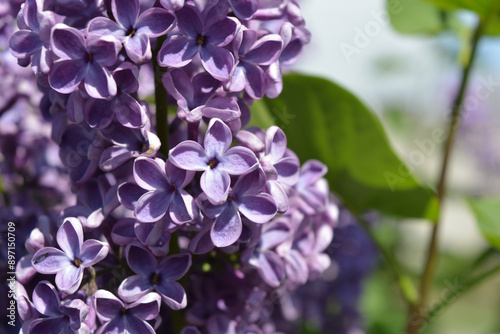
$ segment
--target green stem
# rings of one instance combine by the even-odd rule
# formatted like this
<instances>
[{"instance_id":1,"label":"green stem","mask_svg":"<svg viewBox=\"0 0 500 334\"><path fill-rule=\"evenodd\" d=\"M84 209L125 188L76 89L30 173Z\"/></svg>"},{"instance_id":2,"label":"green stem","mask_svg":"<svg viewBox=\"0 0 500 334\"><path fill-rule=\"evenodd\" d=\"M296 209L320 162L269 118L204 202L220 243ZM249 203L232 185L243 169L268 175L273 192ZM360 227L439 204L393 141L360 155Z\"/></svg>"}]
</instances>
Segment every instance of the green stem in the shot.
<instances>
[{"instance_id":1,"label":"green stem","mask_svg":"<svg viewBox=\"0 0 500 334\"><path fill-rule=\"evenodd\" d=\"M449 305L458 298L479 285L489 278L500 272L500 264L466 283L462 285L464 286L460 290L453 293L448 294L438 305L431 309L426 317L426 321L431 321L436 317Z\"/></svg>"},{"instance_id":2,"label":"green stem","mask_svg":"<svg viewBox=\"0 0 500 334\"><path fill-rule=\"evenodd\" d=\"M417 298L417 294L416 289L413 283L409 277L403 273L397 262L382 243L378 240L369 224L366 220L359 216L356 216L357 219L360 225L370 237L378 249L382 254L386 262L391 270L394 276L397 281L402 295L409 304L411 305L415 303Z\"/></svg>"},{"instance_id":3,"label":"green stem","mask_svg":"<svg viewBox=\"0 0 500 334\"><path fill-rule=\"evenodd\" d=\"M485 24L488 20L488 18L480 20L475 30L472 40L472 50L468 62L462 72L462 78L460 88L454 103L451 115L451 121L449 125L448 137L445 144L443 157L439 179L437 187L437 198L439 203L438 216L434 223L424 270L420 286L419 297L416 303L410 308L408 320L406 334L417 334L425 323L425 307L430 289L433 282L438 259L438 247L439 229L442 216L442 204L446 194L446 183L449 163L457 131L460 123L460 117L464 98L471 71L477 52L477 46L484 29Z\"/></svg>"},{"instance_id":4,"label":"green stem","mask_svg":"<svg viewBox=\"0 0 500 334\"><path fill-rule=\"evenodd\" d=\"M161 80L163 75L167 70L167 68L159 66L157 59L158 53L166 37L166 36L157 37L156 47L153 53L153 61L155 84L155 96L156 118L156 132L162 144L159 150L162 155L166 158L168 157L169 149L169 133L168 110L168 105L167 94Z\"/></svg>"}]
</instances>

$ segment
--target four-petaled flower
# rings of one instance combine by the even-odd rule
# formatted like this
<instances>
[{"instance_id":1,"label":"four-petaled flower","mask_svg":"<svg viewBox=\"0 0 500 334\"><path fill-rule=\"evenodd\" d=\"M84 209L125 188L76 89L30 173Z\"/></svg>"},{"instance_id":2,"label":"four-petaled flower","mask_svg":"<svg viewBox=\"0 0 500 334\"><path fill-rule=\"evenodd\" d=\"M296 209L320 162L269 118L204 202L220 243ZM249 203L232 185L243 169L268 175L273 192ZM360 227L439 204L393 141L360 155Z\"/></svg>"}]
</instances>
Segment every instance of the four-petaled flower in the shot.
<instances>
[{"instance_id":1,"label":"four-petaled flower","mask_svg":"<svg viewBox=\"0 0 500 334\"><path fill-rule=\"evenodd\" d=\"M180 143L170 151L169 160L178 167L186 170L197 171L204 171L201 177L200 184L208 199L212 204L217 205L221 204L226 201L230 185L230 175L240 175L247 174L258 167L258 161L254 153L247 148L243 147L237 147L229 148L232 141L232 135L228 126L219 119L213 118L210 122L204 138L204 148L197 142L188 140Z\"/></svg>"},{"instance_id":2,"label":"four-petaled flower","mask_svg":"<svg viewBox=\"0 0 500 334\"><path fill-rule=\"evenodd\" d=\"M111 66L115 64L117 60L117 55L121 48L121 42L112 36L99 36L94 34L90 34L85 38L79 30L68 26L59 22L52 30L51 39L51 44L52 52L61 59L55 61L49 74L49 82L52 88L58 92L64 94L69 94L76 90L80 83L84 80L85 89L91 97L99 99L104 99L115 96L117 92L117 85L106 66Z\"/></svg>"},{"instance_id":3,"label":"four-petaled flower","mask_svg":"<svg viewBox=\"0 0 500 334\"><path fill-rule=\"evenodd\" d=\"M167 33L173 26L175 20L174 16L164 9L156 7L148 9L139 15L140 7L139 0L118 0L111 0L111 10L116 22L104 17L99 17L92 20L89 24L88 32L104 36L108 35L112 35L116 37L121 41L129 58L136 63L142 63L151 59L151 53L150 38L158 37Z\"/></svg>"},{"instance_id":4,"label":"four-petaled flower","mask_svg":"<svg viewBox=\"0 0 500 334\"><path fill-rule=\"evenodd\" d=\"M234 58L230 51L222 47L229 44L233 39L238 29L238 25L237 21L227 17L215 18L211 15L210 6L202 13L193 5L186 4L181 10L176 11L177 25L180 35L175 35L168 38L162 46L158 56L158 63L162 66L167 67L182 67L190 63L195 56L199 53L203 67L215 78L222 81L228 79L234 67Z\"/></svg>"},{"instance_id":5,"label":"four-petaled flower","mask_svg":"<svg viewBox=\"0 0 500 334\"><path fill-rule=\"evenodd\" d=\"M157 333L147 321L155 319L159 314L161 299L159 295L153 292L145 295L141 298L131 304L125 304L108 290L99 290L93 295L94 307L95 311L99 319L103 324L96 333L103 334L110 333L139 333L144 334L148 333L153 334Z\"/></svg>"},{"instance_id":6,"label":"four-petaled flower","mask_svg":"<svg viewBox=\"0 0 500 334\"><path fill-rule=\"evenodd\" d=\"M125 279L118 288L118 294L124 301L129 302L135 301L149 292L154 290L160 294L165 304L176 311L187 306L187 296L181 284L176 281L183 277L191 266L191 255L188 253L177 254L166 257L159 263L155 257L147 250L135 244L130 244L125 250L126 258L130 267L136 274Z\"/></svg>"},{"instance_id":7,"label":"four-petaled flower","mask_svg":"<svg viewBox=\"0 0 500 334\"><path fill-rule=\"evenodd\" d=\"M83 241L83 229L79 220L75 218L67 218L58 230L56 238L59 245L62 251L53 247L45 247L37 251L34 255L32 260L32 264L37 271L43 274L52 274L56 273L55 282L60 291L71 294L77 291L82 280L84 269L93 265L101 261L107 256L109 249L108 245L97 240L91 239Z\"/></svg>"},{"instance_id":8,"label":"four-petaled flower","mask_svg":"<svg viewBox=\"0 0 500 334\"><path fill-rule=\"evenodd\" d=\"M197 210L193 198L183 188L190 183L194 176L193 172L182 170L172 164L168 159L166 163L160 160L156 160L141 157L136 159L134 165L134 177L137 184L144 189L148 191L139 198L135 208L135 214L138 220L142 222L154 222L160 220L168 211L170 219L177 224L182 224L191 221L197 217Z\"/></svg>"}]
</instances>

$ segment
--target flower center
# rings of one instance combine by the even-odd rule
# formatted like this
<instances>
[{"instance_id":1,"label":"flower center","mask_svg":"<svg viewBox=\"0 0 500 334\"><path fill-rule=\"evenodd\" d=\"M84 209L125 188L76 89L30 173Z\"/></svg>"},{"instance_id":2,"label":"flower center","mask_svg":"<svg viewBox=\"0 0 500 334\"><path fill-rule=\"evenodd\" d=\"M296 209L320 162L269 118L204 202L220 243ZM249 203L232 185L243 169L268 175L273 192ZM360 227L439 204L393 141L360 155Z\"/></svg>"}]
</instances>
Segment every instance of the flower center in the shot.
<instances>
[{"instance_id":1,"label":"flower center","mask_svg":"<svg viewBox=\"0 0 500 334\"><path fill-rule=\"evenodd\" d=\"M217 159L213 158L209 161L208 161L207 165L210 166L211 170L212 169L216 168L219 162Z\"/></svg>"},{"instance_id":2,"label":"flower center","mask_svg":"<svg viewBox=\"0 0 500 334\"><path fill-rule=\"evenodd\" d=\"M126 32L126 35L130 37L131 38L133 38L135 35L137 31L132 27Z\"/></svg>"},{"instance_id":3,"label":"flower center","mask_svg":"<svg viewBox=\"0 0 500 334\"><path fill-rule=\"evenodd\" d=\"M90 62L93 61L94 57L93 53L89 53L88 56L88 58Z\"/></svg>"},{"instance_id":4,"label":"flower center","mask_svg":"<svg viewBox=\"0 0 500 334\"><path fill-rule=\"evenodd\" d=\"M155 273L151 275L150 280L151 284L155 284L155 285L159 284L161 280L161 276Z\"/></svg>"},{"instance_id":5,"label":"flower center","mask_svg":"<svg viewBox=\"0 0 500 334\"><path fill-rule=\"evenodd\" d=\"M203 46L205 44L206 40L206 38L204 36L200 35L199 34L196 40L196 43L199 45Z\"/></svg>"},{"instance_id":6,"label":"flower center","mask_svg":"<svg viewBox=\"0 0 500 334\"><path fill-rule=\"evenodd\" d=\"M74 265L77 267L81 267L80 266L82 263L83 262L79 259L77 257L74 261Z\"/></svg>"},{"instance_id":7,"label":"flower center","mask_svg":"<svg viewBox=\"0 0 500 334\"><path fill-rule=\"evenodd\" d=\"M125 314L127 311L128 310L124 307L123 306L120 310L120 313Z\"/></svg>"}]
</instances>

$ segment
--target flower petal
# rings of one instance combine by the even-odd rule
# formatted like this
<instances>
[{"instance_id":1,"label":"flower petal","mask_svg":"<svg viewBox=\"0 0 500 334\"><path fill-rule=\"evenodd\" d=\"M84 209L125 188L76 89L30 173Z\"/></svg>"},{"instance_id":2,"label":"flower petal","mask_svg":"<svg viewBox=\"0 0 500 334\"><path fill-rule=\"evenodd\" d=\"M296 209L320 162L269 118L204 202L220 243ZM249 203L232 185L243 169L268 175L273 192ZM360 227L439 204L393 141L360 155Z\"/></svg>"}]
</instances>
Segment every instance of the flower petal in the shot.
<instances>
[{"instance_id":1,"label":"flower petal","mask_svg":"<svg viewBox=\"0 0 500 334\"><path fill-rule=\"evenodd\" d=\"M90 99L85 103L84 112L84 116L86 121L92 128L96 128L101 129L107 127L112 121L114 117L114 110L115 100L95 99Z\"/></svg>"},{"instance_id":2,"label":"flower petal","mask_svg":"<svg viewBox=\"0 0 500 334\"><path fill-rule=\"evenodd\" d=\"M246 196L241 199L239 203L238 210L247 218L252 221L256 223L265 223L272 219L276 215L277 211L277 207L271 195L267 194L258 194L260 195Z\"/></svg>"},{"instance_id":3,"label":"flower petal","mask_svg":"<svg viewBox=\"0 0 500 334\"><path fill-rule=\"evenodd\" d=\"M184 309L187 305L187 297L184 289L180 283L174 282L169 282L163 281L162 284L156 287L157 292L161 295L162 299L167 306L174 310Z\"/></svg>"},{"instance_id":4,"label":"flower petal","mask_svg":"<svg viewBox=\"0 0 500 334\"><path fill-rule=\"evenodd\" d=\"M162 46L158 54L158 62L160 66L167 67L182 67L190 63L195 55L199 52L200 46L196 44L196 41L186 38L188 37L178 35L174 35L167 39Z\"/></svg>"},{"instance_id":5,"label":"flower petal","mask_svg":"<svg viewBox=\"0 0 500 334\"><path fill-rule=\"evenodd\" d=\"M128 308L131 314L140 319L145 320L151 320L155 319L158 315L160 310L161 301L161 297L156 293L152 292L145 295L138 300L131 304Z\"/></svg>"},{"instance_id":6,"label":"flower petal","mask_svg":"<svg viewBox=\"0 0 500 334\"><path fill-rule=\"evenodd\" d=\"M124 38L126 33L125 29L121 27L115 22L107 18L103 17L96 17L89 22L87 29L89 33L102 36L110 35L114 36L118 38Z\"/></svg>"},{"instance_id":7,"label":"flower petal","mask_svg":"<svg viewBox=\"0 0 500 334\"><path fill-rule=\"evenodd\" d=\"M259 1L253 0L230 0L229 2L233 10L235 15L240 19L245 20L249 20L257 10L259 7Z\"/></svg>"},{"instance_id":8,"label":"flower petal","mask_svg":"<svg viewBox=\"0 0 500 334\"><path fill-rule=\"evenodd\" d=\"M169 161L179 168L187 170L197 171L201 171L209 169L209 167L207 164L209 160L202 146L196 142L189 140L187 140L182 142L172 149L170 150L169 157Z\"/></svg>"},{"instance_id":9,"label":"flower petal","mask_svg":"<svg viewBox=\"0 0 500 334\"><path fill-rule=\"evenodd\" d=\"M187 4L181 9L177 11L176 10L177 26L180 32L185 35L195 38L203 32L203 26L201 14L197 8L190 4Z\"/></svg>"},{"instance_id":10,"label":"flower petal","mask_svg":"<svg viewBox=\"0 0 500 334\"><path fill-rule=\"evenodd\" d=\"M93 57L93 61L105 66L111 66L115 64L117 60L117 56L120 51L122 47L121 43L118 39L113 36L109 35L104 36L92 35L87 36L87 45L89 52Z\"/></svg>"},{"instance_id":11,"label":"flower petal","mask_svg":"<svg viewBox=\"0 0 500 334\"><path fill-rule=\"evenodd\" d=\"M109 251L109 244L104 243L97 240L91 239L85 241L82 246L81 250L80 259L84 267L88 267L93 265L103 260L107 255Z\"/></svg>"},{"instance_id":12,"label":"flower petal","mask_svg":"<svg viewBox=\"0 0 500 334\"><path fill-rule=\"evenodd\" d=\"M116 101L114 111L116 115L117 120L124 126L130 128L137 128L144 127L148 119L144 107L135 99L127 93L119 93L116 98Z\"/></svg>"},{"instance_id":13,"label":"flower petal","mask_svg":"<svg viewBox=\"0 0 500 334\"><path fill-rule=\"evenodd\" d=\"M33 54L42 47L42 43L38 35L32 31L24 30L19 30L13 34L9 41L9 45L12 53L15 57L19 58L23 58Z\"/></svg>"},{"instance_id":14,"label":"flower petal","mask_svg":"<svg viewBox=\"0 0 500 334\"><path fill-rule=\"evenodd\" d=\"M111 5L111 9L114 17L120 25L126 29L134 27L138 16L139 16L139 12L140 8L138 0L112 0Z\"/></svg>"},{"instance_id":15,"label":"flower petal","mask_svg":"<svg viewBox=\"0 0 500 334\"><path fill-rule=\"evenodd\" d=\"M60 227L57 232L57 241L61 249L66 253L69 258L74 260L76 257L80 256L80 251L83 241L83 230L82 226L80 222L77 218L67 218Z\"/></svg>"},{"instance_id":16,"label":"flower petal","mask_svg":"<svg viewBox=\"0 0 500 334\"><path fill-rule=\"evenodd\" d=\"M60 61L56 61L52 66L51 70L49 74L49 83L52 88L58 92L64 94L69 94L73 92L78 86L84 78L88 70L88 64L83 60L64 60Z\"/></svg>"},{"instance_id":17,"label":"flower petal","mask_svg":"<svg viewBox=\"0 0 500 334\"><path fill-rule=\"evenodd\" d=\"M129 210L134 210L137 204L138 199L147 192L143 188L136 185L132 183L125 183L120 186L118 190L118 197L122 205Z\"/></svg>"},{"instance_id":18,"label":"flower petal","mask_svg":"<svg viewBox=\"0 0 500 334\"><path fill-rule=\"evenodd\" d=\"M93 294L94 306L97 315L102 322L110 321L112 319L116 317L120 314L120 310L125 306L122 301L109 291L105 290L99 290Z\"/></svg>"},{"instance_id":19,"label":"flower petal","mask_svg":"<svg viewBox=\"0 0 500 334\"><path fill-rule=\"evenodd\" d=\"M147 10L142 13L139 17L135 28L138 34L145 34L149 37L157 37L161 35L165 34L171 29L174 22L175 18L172 14L165 10L161 8L156 7Z\"/></svg>"},{"instance_id":20,"label":"flower petal","mask_svg":"<svg viewBox=\"0 0 500 334\"><path fill-rule=\"evenodd\" d=\"M233 147L228 150L225 154L222 160L219 164L218 167L222 170L232 175L239 175L246 174L254 170L258 167L258 162L257 158L253 152L247 148L243 147Z\"/></svg>"},{"instance_id":21,"label":"flower petal","mask_svg":"<svg viewBox=\"0 0 500 334\"><path fill-rule=\"evenodd\" d=\"M166 213L169 206L173 199L174 195L172 192L160 191L152 191L145 194L138 200L137 205L135 209L135 215L138 221L148 223L155 222L161 219Z\"/></svg>"},{"instance_id":22,"label":"flower petal","mask_svg":"<svg viewBox=\"0 0 500 334\"><path fill-rule=\"evenodd\" d=\"M49 316L53 316L62 315L59 309L60 301L57 291L54 286L47 281L40 281L36 286L33 292L33 303L37 311L44 315Z\"/></svg>"},{"instance_id":23,"label":"flower petal","mask_svg":"<svg viewBox=\"0 0 500 334\"><path fill-rule=\"evenodd\" d=\"M85 84L85 88L88 94L92 97L98 99L106 99L116 95L117 93L117 86L112 75L108 71L108 70L97 63L89 63L88 72L84 79Z\"/></svg>"},{"instance_id":24,"label":"flower petal","mask_svg":"<svg viewBox=\"0 0 500 334\"><path fill-rule=\"evenodd\" d=\"M152 285L147 277L142 275L134 275L127 278L122 282L118 288L117 292L121 299L126 302L133 302L137 300L143 296L151 290Z\"/></svg>"},{"instance_id":25,"label":"flower petal","mask_svg":"<svg viewBox=\"0 0 500 334\"><path fill-rule=\"evenodd\" d=\"M36 271L45 274L53 274L61 270L66 267L71 265L71 261L65 253L58 249L51 247L46 247L41 249L34 254L31 262Z\"/></svg>"},{"instance_id":26,"label":"flower petal","mask_svg":"<svg viewBox=\"0 0 500 334\"><path fill-rule=\"evenodd\" d=\"M159 265L159 273L162 279L168 281L175 281L180 279L186 274L190 267L192 262L190 253L183 253L170 256L161 261Z\"/></svg>"},{"instance_id":27,"label":"flower petal","mask_svg":"<svg viewBox=\"0 0 500 334\"><path fill-rule=\"evenodd\" d=\"M150 60L152 57L151 47L149 37L145 34L137 34L133 37L127 36L124 41L124 46L128 56L134 63L139 64Z\"/></svg>"},{"instance_id":28,"label":"flower petal","mask_svg":"<svg viewBox=\"0 0 500 334\"><path fill-rule=\"evenodd\" d=\"M232 73L235 63L234 58L231 52L223 48L215 46L211 44L208 44L200 49L201 58L203 67L215 78L221 81L228 80L231 73Z\"/></svg>"},{"instance_id":29,"label":"flower petal","mask_svg":"<svg viewBox=\"0 0 500 334\"><path fill-rule=\"evenodd\" d=\"M207 155L211 158L219 158L223 156L230 146L232 141L232 136L231 131L228 126L219 119L211 119L206 132L204 140L204 145Z\"/></svg>"},{"instance_id":30,"label":"flower petal","mask_svg":"<svg viewBox=\"0 0 500 334\"><path fill-rule=\"evenodd\" d=\"M216 218L212 226L211 233L211 237L212 241L216 247L226 247L231 245L237 241L241 234L242 230L242 225L241 218L235 207L232 205L230 205Z\"/></svg>"},{"instance_id":31,"label":"flower petal","mask_svg":"<svg viewBox=\"0 0 500 334\"><path fill-rule=\"evenodd\" d=\"M136 245L132 244L126 248L126 254L127 262L132 270L136 273L144 276L149 277L152 273L156 272L158 265L156 258L148 251L145 249Z\"/></svg>"},{"instance_id":32,"label":"flower petal","mask_svg":"<svg viewBox=\"0 0 500 334\"><path fill-rule=\"evenodd\" d=\"M160 165L154 160L150 158L143 158L141 157L136 159L134 163L133 172L134 178L137 184L144 189L151 191L161 190L165 190L169 188L169 183L166 176L164 171Z\"/></svg>"},{"instance_id":33,"label":"flower petal","mask_svg":"<svg viewBox=\"0 0 500 334\"><path fill-rule=\"evenodd\" d=\"M183 224L194 220L198 215L198 210L196 206L195 202L193 198L190 194L185 191L181 189L176 192L174 196L171 204L169 210L170 217L174 223L179 224Z\"/></svg>"},{"instance_id":34,"label":"flower petal","mask_svg":"<svg viewBox=\"0 0 500 334\"><path fill-rule=\"evenodd\" d=\"M200 182L200 186L205 193L208 199L212 204L217 205L221 204L226 201L228 195L230 184L230 178L227 172L221 170L217 168L213 169L209 169L202 174Z\"/></svg>"},{"instance_id":35,"label":"flower petal","mask_svg":"<svg viewBox=\"0 0 500 334\"><path fill-rule=\"evenodd\" d=\"M55 281L56 285L60 291L70 294L75 293L78 289L81 283L83 276L83 269L81 266L77 268L73 265L70 265L61 270L56 274Z\"/></svg>"},{"instance_id":36,"label":"flower petal","mask_svg":"<svg viewBox=\"0 0 500 334\"><path fill-rule=\"evenodd\" d=\"M63 59L83 59L88 53L86 47L84 36L82 34L79 30L60 23L55 25L52 30L51 37L51 45L52 51L59 57Z\"/></svg>"}]
</instances>

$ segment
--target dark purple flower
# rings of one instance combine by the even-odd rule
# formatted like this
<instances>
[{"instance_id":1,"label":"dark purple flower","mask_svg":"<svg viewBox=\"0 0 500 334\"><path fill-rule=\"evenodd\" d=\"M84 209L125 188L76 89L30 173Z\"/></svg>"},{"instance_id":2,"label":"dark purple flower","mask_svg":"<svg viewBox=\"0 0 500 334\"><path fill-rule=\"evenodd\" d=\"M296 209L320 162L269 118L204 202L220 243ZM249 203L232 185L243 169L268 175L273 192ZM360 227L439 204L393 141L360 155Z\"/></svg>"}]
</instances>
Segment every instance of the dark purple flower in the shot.
<instances>
[{"instance_id":1,"label":"dark purple flower","mask_svg":"<svg viewBox=\"0 0 500 334\"><path fill-rule=\"evenodd\" d=\"M186 141L182 142L171 150L169 156L169 160L178 167L186 170L197 171L204 171L201 177L201 188L206 194L209 201L215 205L221 204L226 201L230 185L230 179L229 175L241 175L246 174L257 168L258 161L254 153L247 148L241 147L237 147L229 148L232 141L232 135L229 127L220 120L215 118L210 121L204 140L204 149L199 143L192 141Z\"/></svg>"},{"instance_id":2,"label":"dark purple flower","mask_svg":"<svg viewBox=\"0 0 500 334\"><path fill-rule=\"evenodd\" d=\"M192 82L184 70L178 69L171 69L165 74L162 79L163 84L168 93L177 101L178 108L177 113L179 118L188 122L192 123L200 121L202 117L215 118L219 118L225 122L228 122L237 119L241 114L237 101L230 97L216 95L217 90L221 87L221 83L206 72L202 72L194 76Z\"/></svg>"},{"instance_id":3,"label":"dark purple flower","mask_svg":"<svg viewBox=\"0 0 500 334\"><path fill-rule=\"evenodd\" d=\"M101 129L108 127L115 118L122 125L129 128L137 128L144 127L148 120L148 108L147 103L138 101L132 95L137 92L139 85L137 78L137 67L128 62L122 64L114 70L112 74L114 80L117 84L117 91L116 96L108 100L102 99L89 99L83 108L84 118L91 127ZM108 129L110 132L114 129ZM76 92L69 97L74 95Z\"/></svg>"},{"instance_id":4,"label":"dark purple flower","mask_svg":"<svg viewBox=\"0 0 500 334\"><path fill-rule=\"evenodd\" d=\"M56 274L55 282L58 288L65 293L71 294L77 291L80 285L83 275L84 269L93 265L99 262L107 256L109 249L108 245L96 240L89 240L83 241L83 231L82 226L79 220L75 218L67 218L57 232L57 242L62 250L51 247L45 247L36 252L32 260L32 264L37 271L44 274Z\"/></svg>"},{"instance_id":5,"label":"dark purple flower","mask_svg":"<svg viewBox=\"0 0 500 334\"><path fill-rule=\"evenodd\" d=\"M89 24L88 32L104 36L108 35L112 35L116 37L121 41L129 58L136 63L142 63L151 59L151 53L150 38L156 37L166 34L173 26L175 19L172 14L161 8L156 7L148 9L139 15L140 9L139 0L118 0L111 0L111 10L116 22L104 17L99 17L92 20Z\"/></svg>"},{"instance_id":6,"label":"dark purple flower","mask_svg":"<svg viewBox=\"0 0 500 334\"><path fill-rule=\"evenodd\" d=\"M241 176L230 191L226 202L219 206L215 206L210 203L202 203L205 197L202 193L198 200L203 208L206 215L214 220L211 230L211 239L215 246L220 247L226 247L237 241L242 232L242 225L241 214L250 221L261 224L267 222L273 218L277 212L277 208L273 198L268 194L260 192L265 184L265 178L264 173L260 170L256 170L246 175Z\"/></svg>"},{"instance_id":7,"label":"dark purple flower","mask_svg":"<svg viewBox=\"0 0 500 334\"><path fill-rule=\"evenodd\" d=\"M68 26L64 24L56 24L52 30L51 39L51 44L52 50L60 59L54 62L49 75L49 82L51 87L59 93L68 94L73 92L84 79L85 89L90 96L99 99L105 99L116 95L117 91L116 83L106 67L114 65L117 60L117 55L121 48L121 44L114 36L99 36L90 34L85 38L79 30Z\"/></svg>"},{"instance_id":8,"label":"dark purple flower","mask_svg":"<svg viewBox=\"0 0 500 334\"><path fill-rule=\"evenodd\" d=\"M261 235L256 245L248 249L243 255L243 259L258 268L259 273L264 281L272 287L278 287L285 278L285 265L283 259L277 253L275 248L290 238L293 233L287 218L279 218L270 223L263 226Z\"/></svg>"},{"instance_id":9,"label":"dark purple flower","mask_svg":"<svg viewBox=\"0 0 500 334\"><path fill-rule=\"evenodd\" d=\"M208 17L210 12L210 6L202 13L194 6L187 4L175 13L178 21L178 29L180 34L171 36L166 40L158 54L158 61L161 66L170 67L182 67L190 63L195 56L199 53L203 67L215 78L222 81L228 79L234 67L234 58L230 51L223 48L231 42L237 30L238 26L237 21L227 17L224 17L219 20L212 17Z\"/></svg>"},{"instance_id":10,"label":"dark purple flower","mask_svg":"<svg viewBox=\"0 0 500 334\"><path fill-rule=\"evenodd\" d=\"M187 297L183 287L176 281L183 277L191 266L191 256L187 253L177 254L166 257L159 263L155 258L148 250L133 244L128 246L125 250L127 261L130 267L137 275L131 276L125 279L120 285L118 289L118 294L124 301L131 302L136 300L153 290L160 294L164 303L174 310L178 310L186 307L187 303Z\"/></svg>"},{"instance_id":11,"label":"dark purple flower","mask_svg":"<svg viewBox=\"0 0 500 334\"><path fill-rule=\"evenodd\" d=\"M155 319L159 314L161 299L159 295L153 292L146 294L132 304L125 304L108 290L98 290L93 296L96 313L99 319L103 324L96 333L102 334L111 333L145 333L155 334L155 331L147 321Z\"/></svg>"},{"instance_id":12,"label":"dark purple flower","mask_svg":"<svg viewBox=\"0 0 500 334\"><path fill-rule=\"evenodd\" d=\"M134 163L134 179L139 186L148 191L138 199L135 209L135 215L140 222L154 222L159 220L168 212L171 219L178 224L182 224L194 220L197 216L197 210L193 198L183 188L190 183L194 176L194 173L180 169L172 164L168 159L166 163L162 161L145 158L137 158Z\"/></svg>"},{"instance_id":13,"label":"dark purple flower","mask_svg":"<svg viewBox=\"0 0 500 334\"><path fill-rule=\"evenodd\" d=\"M42 281L38 283L33 292L33 304L37 311L46 317L33 320L30 324L28 329L28 333L33 334L60 333L68 334L79 333L89 333L89 330L83 322L89 312L89 308L82 299L72 299L61 301L57 292L53 285L46 281Z\"/></svg>"},{"instance_id":14,"label":"dark purple flower","mask_svg":"<svg viewBox=\"0 0 500 334\"><path fill-rule=\"evenodd\" d=\"M236 36L233 42L234 53L237 54L238 61L230 81L229 90L237 92L245 90L252 99L261 99L264 95L267 89L266 85L267 77L265 72L261 66L268 66L276 62L281 52L283 42L280 36L276 34L269 34L259 38L258 31L247 29L241 29Z\"/></svg>"},{"instance_id":15,"label":"dark purple flower","mask_svg":"<svg viewBox=\"0 0 500 334\"><path fill-rule=\"evenodd\" d=\"M315 160L309 160L304 163L301 168L298 181L292 189L292 192L296 193L299 196L294 196L294 200L299 207L307 214L312 215L326 210L329 197L329 191L328 182L323 177L327 172L327 167L319 161Z\"/></svg>"},{"instance_id":16,"label":"dark purple flower","mask_svg":"<svg viewBox=\"0 0 500 334\"><path fill-rule=\"evenodd\" d=\"M11 38L9 44L12 54L18 58L26 58L32 56L32 67L35 73L48 73L52 64L52 57L50 51L50 37L52 27L57 23L53 13L39 9L36 0L27 0L22 11L24 22L27 29L22 29L14 33Z\"/></svg>"},{"instance_id":17,"label":"dark purple flower","mask_svg":"<svg viewBox=\"0 0 500 334\"><path fill-rule=\"evenodd\" d=\"M139 129L132 129L120 126L112 123L110 129L104 129L102 132L104 137L112 142L112 146L103 151L100 160L100 166L101 170L108 172L115 169L131 159L139 157L154 157L158 151L161 145L160 141L157 135L147 130L146 127Z\"/></svg>"}]
</instances>

